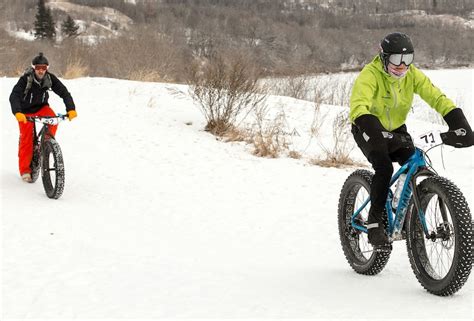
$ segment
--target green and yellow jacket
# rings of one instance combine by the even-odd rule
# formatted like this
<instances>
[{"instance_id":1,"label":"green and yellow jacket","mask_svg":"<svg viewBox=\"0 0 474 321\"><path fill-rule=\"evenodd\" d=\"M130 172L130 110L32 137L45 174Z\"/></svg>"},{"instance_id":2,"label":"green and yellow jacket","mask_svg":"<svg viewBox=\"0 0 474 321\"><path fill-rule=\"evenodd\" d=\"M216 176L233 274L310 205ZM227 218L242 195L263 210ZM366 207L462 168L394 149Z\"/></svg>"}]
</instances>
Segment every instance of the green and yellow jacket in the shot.
<instances>
[{"instance_id":1,"label":"green and yellow jacket","mask_svg":"<svg viewBox=\"0 0 474 321\"><path fill-rule=\"evenodd\" d=\"M383 64L378 54L370 63L365 66L355 81L352 91L350 102L350 119L352 123L360 116L366 114L371 114L377 117L385 129L391 131L403 125L412 105L414 92L418 95L440 114L444 116L455 108L455 104L442 93L438 88L434 86L426 75L414 66L410 65L406 74L403 78L399 79L394 78L384 71Z\"/></svg>"}]
</instances>

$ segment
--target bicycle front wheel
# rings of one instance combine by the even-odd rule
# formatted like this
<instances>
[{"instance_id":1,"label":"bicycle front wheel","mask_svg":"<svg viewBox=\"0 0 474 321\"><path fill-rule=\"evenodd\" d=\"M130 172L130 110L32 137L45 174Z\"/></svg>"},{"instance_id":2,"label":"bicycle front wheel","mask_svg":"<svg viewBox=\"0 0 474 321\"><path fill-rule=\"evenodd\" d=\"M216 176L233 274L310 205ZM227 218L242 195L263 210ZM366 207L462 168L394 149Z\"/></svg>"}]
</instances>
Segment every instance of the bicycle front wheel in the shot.
<instances>
[{"instance_id":1,"label":"bicycle front wheel","mask_svg":"<svg viewBox=\"0 0 474 321\"><path fill-rule=\"evenodd\" d=\"M65 177L65 172L63 158L61 150L59 145L52 137L44 142L42 158L42 179L44 188L46 193L48 197L54 199L58 199L62 195L64 187Z\"/></svg>"},{"instance_id":2,"label":"bicycle front wheel","mask_svg":"<svg viewBox=\"0 0 474 321\"><path fill-rule=\"evenodd\" d=\"M472 266L472 248L473 244L472 233L471 214L467 203L461 191L450 181L442 177L434 176L423 180L417 188L420 203L429 236L425 235L422 222L413 205L409 213L407 232L407 248L411 266L419 282L426 290L435 295L444 296L452 295L460 289L468 279Z\"/></svg>"}]
</instances>

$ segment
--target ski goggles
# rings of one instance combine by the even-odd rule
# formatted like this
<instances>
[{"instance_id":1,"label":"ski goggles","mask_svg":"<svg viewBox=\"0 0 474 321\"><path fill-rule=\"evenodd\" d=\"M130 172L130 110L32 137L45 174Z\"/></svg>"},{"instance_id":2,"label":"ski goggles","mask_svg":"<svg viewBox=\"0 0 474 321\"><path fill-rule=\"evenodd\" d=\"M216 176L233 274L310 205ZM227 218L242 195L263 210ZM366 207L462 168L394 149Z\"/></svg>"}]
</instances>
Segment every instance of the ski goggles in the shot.
<instances>
[{"instance_id":1,"label":"ski goggles","mask_svg":"<svg viewBox=\"0 0 474 321\"><path fill-rule=\"evenodd\" d=\"M44 65L35 65L33 66L34 70L41 71L46 71L48 69L48 65L42 64Z\"/></svg>"},{"instance_id":2,"label":"ski goggles","mask_svg":"<svg viewBox=\"0 0 474 321\"><path fill-rule=\"evenodd\" d=\"M414 58L414 53L408 53L406 54L390 54L388 58L388 61L392 64L396 66L400 66L403 62L406 66L408 66L413 62Z\"/></svg>"}]
</instances>

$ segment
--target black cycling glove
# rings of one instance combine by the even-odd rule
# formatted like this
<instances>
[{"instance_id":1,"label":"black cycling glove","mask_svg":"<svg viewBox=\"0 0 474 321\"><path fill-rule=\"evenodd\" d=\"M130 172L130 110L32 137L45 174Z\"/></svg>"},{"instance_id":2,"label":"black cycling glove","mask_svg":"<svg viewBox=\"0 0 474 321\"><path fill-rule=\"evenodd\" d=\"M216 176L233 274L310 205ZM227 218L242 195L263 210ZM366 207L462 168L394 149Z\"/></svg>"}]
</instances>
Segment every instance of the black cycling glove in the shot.
<instances>
[{"instance_id":1,"label":"black cycling glove","mask_svg":"<svg viewBox=\"0 0 474 321\"><path fill-rule=\"evenodd\" d=\"M445 120L449 127L449 131L441 134L441 138L445 144L459 148L469 147L474 145L474 135L470 126L466 118L463 113L462 109L456 108L444 116L444 120Z\"/></svg>"}]
</instances>

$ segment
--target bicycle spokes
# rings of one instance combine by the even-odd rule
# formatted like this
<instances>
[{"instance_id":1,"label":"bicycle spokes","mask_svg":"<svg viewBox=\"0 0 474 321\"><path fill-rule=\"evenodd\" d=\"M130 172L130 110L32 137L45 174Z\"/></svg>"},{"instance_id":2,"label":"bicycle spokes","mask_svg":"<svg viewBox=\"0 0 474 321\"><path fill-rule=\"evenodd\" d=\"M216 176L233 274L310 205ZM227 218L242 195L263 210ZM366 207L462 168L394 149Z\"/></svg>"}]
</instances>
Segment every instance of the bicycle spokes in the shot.
<instances>
[{"instance_id":1,"label":"bicycle spokes","mask_svg":"<svg viewBox=\"0 0 474 321\"><path fill-rule=\"evenodd\" d=\"M425 245L427 258L426 265L426 269L432 278L439 280L445 277L451 268L455 251L455 236L452 219L448 210L444 207L443 202L438 195L433 195L426 207L425 214L425 218L429 233L429 238L423 238Z\"/></svg>"},{"instance_id":2,"label":"bicycle spokes","mask_svg":"<svg viewBox=\"0 0 474 321\"><path fill-rule=\"evenodd\" d=\"M367 233L363 232L359 230L355 229L358 236L357 241L357 246L365 259L369 259L372 254L373 249L371 245L369 244L368 239ZM355 201L354 208L356 209L362 207L363 205L369 197L369 193L366 189L361 186L358 191ZM368 219L369 206L365 206L358 214L353 220L354 225L358 227L363 227L365 223Z\"/></svg>"},{"instance_id":3,"label":"bicycle spokes","mask_svg":"<svg viewBox=\"0 0 474 321\"><path fill-rule=\"evenodd\" d=\"M457 186L445 178L434 175L424 180L418 185L419 209L420 213L416 214L416 210L412 208L407 231L407 249L413 271L421 285L431 293L442 296L452 295L464 285L472 269L472 232L471 213L465 198Z\"/></svg>"},{"instance_id":4,"label":"bicycle spokes","mask_svg":"<svg viewBox=\"0 0 474 321\"><path fill-rule=\"evenodd\" d=\"M64 164L62 156L61 150L58 143L54 139L50 139L45 142L43 151L42 160L42 171L43 185L45 189L46 193L48 197L56 199L60 197L63 191L64 187L64 179L65 175L64 170Z\"/></svg>"},{"instance_id":5,"label":"bicycle spokes","mask_svg":"<svg viewBox=\"0 0 474 321\"><path fill-rule=\"evenodd\" d=\"M341 244L347 261L356 272L361 274L372 275L379 273L385 266L390 256L390 252L377 253L369 243L366 231L366 224L370 207L368 203L370 186L373 174L365 170L357 170L350 175L344 184L340 194L338 210L338 221ZM386 220L386 212L382 213L384 221Z\"/></svg>"}]
</instances>

